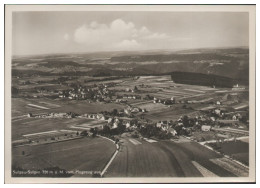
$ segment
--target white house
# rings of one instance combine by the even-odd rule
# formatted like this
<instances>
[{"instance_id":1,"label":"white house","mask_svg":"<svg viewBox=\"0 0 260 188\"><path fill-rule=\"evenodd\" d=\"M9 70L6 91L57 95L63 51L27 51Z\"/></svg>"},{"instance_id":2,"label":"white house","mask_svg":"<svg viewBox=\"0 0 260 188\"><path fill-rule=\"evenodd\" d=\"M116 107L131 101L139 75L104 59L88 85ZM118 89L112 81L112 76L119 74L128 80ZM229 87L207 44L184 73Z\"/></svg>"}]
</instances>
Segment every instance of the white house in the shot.
<instances>
[{"instance_id":1,"label":"white house","mask_svg":"<svg viewBox=\"0 0 260 188\"><path fill-rule=\"evenodd\" d=\"M158 123L157 121L156 127L161 128L163 123L164 122L159 121Z\"/></svg>"},{"instance_id":2,"label":"white house","mask_svg":"<svg viewBox=\"0 0 260 188\"><path fill-rule=\"evenodd\" d=\"M206 132L211 130L211 126L207 125L202 125L201 128L202 131Z\"/></svg>"},{"instance_id":3,"label":"white house","mask_svg":"<svg viewBox=\"0 0 260 188\"><path fill-rule=\"evenodd\" d=\"M112 122L113 119L111 118L110 117L107 121L108 123Z\"/></svg>"},{"instance_id":4,"label":"white house","mask_svg":"<svg viewBox=\"0 0 260 188\"><path fill-rule=\"evenodd\" d=\"M169 128L168 130L170 134L171 132L172 136L176 136L177 134L176 130L172 128Z\"/></svg>"},{"instance_id":5,"label":"white house","mask_svg":"<svg viewBox=\"0 0 260 188\"><path fill-rule=\"evenodd\" d=\"M126 128L129 128L131 126L130 122L127 122L126 124Z\"/></svg>"},{"instance_id":6,"label":"white house","mask_svg":"<svg viewBox=\"0 0 260 188\"><path fill-rule=\"evenodd\" d=\"M215 109L215 114L220 115L221 111L220 109Z\"/></svg>"}]
</instances>

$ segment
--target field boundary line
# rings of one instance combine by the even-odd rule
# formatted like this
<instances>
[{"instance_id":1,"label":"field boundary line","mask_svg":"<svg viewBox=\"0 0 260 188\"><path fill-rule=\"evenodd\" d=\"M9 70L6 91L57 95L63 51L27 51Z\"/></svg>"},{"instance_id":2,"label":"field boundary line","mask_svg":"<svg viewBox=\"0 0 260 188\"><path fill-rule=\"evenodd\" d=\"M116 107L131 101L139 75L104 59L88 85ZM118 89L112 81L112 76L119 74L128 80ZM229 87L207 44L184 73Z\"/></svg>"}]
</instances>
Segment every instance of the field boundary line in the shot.
<instances>
[{"instance_id":1,"label":"field boundary line","mask_svg":"<svg viewBox=\"0 0 260 188\"><path fill-rule=\"evenodd\" d=\"M115 141L109 138L99 135L96 136L109 140L114 143L115 143Z\"/></svg>"},{"instance_id":2,"label":"field boundary line","mask_svg":"<svg viewBox=\"0 0 260 188\"><path fill-rule=\"evenodd\" d=\"M195 167L203 176L204 177L218 177L218 175L217 175L203 166L197 162L195 161L191 161L191 162Z\"/></svg>"},{"instance_id":3,"label":"field boundary line","mask_svg":"<svg viewBox=\"0 0 260 188\"><path fill-rule=\"evenodd\" d=\"M108 162L105 166L100 175L101 175L102 178L103 176L106 172L109 167L115 158L119 151L119 147L120 148L118 144L116 144L116 142L109 138L99 135L96 136L109 140L115 144L116 146L116 150Z\"/></svg>"},{"instance_id":4,"label":"field boundary line","mask_svg":"<svg viewBox=\"0 0 260 188\"><path fill-rule=\"evenodd\" d=\"M12 146L16 148L17 147L30 146L43 145L52 144L60 142L71 141L72 140L85 138L83 136L79 136L79 137L70 138L62 140L51 141L49 142L40 143L32 144L32 143L20 145L14 146Z\"/></svg>"}]
</instances>

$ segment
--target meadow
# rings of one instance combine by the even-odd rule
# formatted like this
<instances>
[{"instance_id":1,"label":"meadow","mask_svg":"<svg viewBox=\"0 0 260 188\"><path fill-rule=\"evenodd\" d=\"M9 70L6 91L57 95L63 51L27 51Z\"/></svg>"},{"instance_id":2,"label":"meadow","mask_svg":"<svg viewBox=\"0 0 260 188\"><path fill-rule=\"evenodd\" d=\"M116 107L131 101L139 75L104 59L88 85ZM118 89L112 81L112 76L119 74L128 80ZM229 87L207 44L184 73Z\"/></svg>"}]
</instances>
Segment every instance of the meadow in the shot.
<instances>
[{"instance_id":1,"label":"meadow","mask_svg":"<svg viewBox=\"0 0 260 188\"><path fill-rule=\"evenodd\" d=\"M84 138L67 141L48 144L29 146L16 147L12 149L12 162L13 166L21 168L27 170L36 170L49 168L54 167L58 167L67 171L87 171L91 172L98 171L102 171L104 167L114 152L116 148L112 142L102 138L97 137L95 138Z\"/></svg>"}]
</instances>

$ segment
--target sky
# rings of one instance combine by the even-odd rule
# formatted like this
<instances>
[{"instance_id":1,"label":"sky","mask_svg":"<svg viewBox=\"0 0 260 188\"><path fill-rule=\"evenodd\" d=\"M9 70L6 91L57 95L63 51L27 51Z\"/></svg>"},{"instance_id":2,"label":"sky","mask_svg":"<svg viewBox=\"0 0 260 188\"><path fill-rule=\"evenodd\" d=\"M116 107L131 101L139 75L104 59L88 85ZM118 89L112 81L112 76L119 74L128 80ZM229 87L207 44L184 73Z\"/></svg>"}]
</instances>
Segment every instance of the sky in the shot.
<instances>
[{"instance_id":1,"label":"sky","mask_svg":"<svg viewBox=\"0 0 260 188\"><path fill-rule=\"evenodd\" d=\"M249 15L245 12L137 12L129 11L119 12L91 11L77 12L69 11L63 12L40 11L28 12L13 12L12 21L12 55L30 55L60 53L78 53L108 51L130 51L153 50L172 50L196 48L218 47L236 47L249 45Z\"/></svg>"}]
</instances>

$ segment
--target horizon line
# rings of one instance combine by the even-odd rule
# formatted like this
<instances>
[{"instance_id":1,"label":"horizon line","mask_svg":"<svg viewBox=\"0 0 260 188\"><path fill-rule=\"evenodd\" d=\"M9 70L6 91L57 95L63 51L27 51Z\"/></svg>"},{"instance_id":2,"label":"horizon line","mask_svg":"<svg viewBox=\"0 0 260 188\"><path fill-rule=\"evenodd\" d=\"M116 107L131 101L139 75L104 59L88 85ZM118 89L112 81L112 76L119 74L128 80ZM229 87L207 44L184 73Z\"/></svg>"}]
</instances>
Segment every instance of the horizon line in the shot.
<instances>
[{"instance_id":1,"label":"horizon line","mask_svg":"<svg viewBox=\"0 0 260 188\"><path fill-rule=\"evenodd\" d=\"M193 50L210 49L221 49L238 48L248 48L249 50L249 46L227 46L223 47L206 47L192 48L188 48L170 49L156 49L138 50L121 50L123 51L118 50L110 51L111 50L95 51L77 52L63 52L51 53L27 54L19 54L11 55L12 59L14 57L19 57L34 56L51 55L57 55L74 54L84 54L101 53L107 53L124 52L144 52L161 51L165 51L176 52L184 50Z\"/></svg>"}]
</instances>

